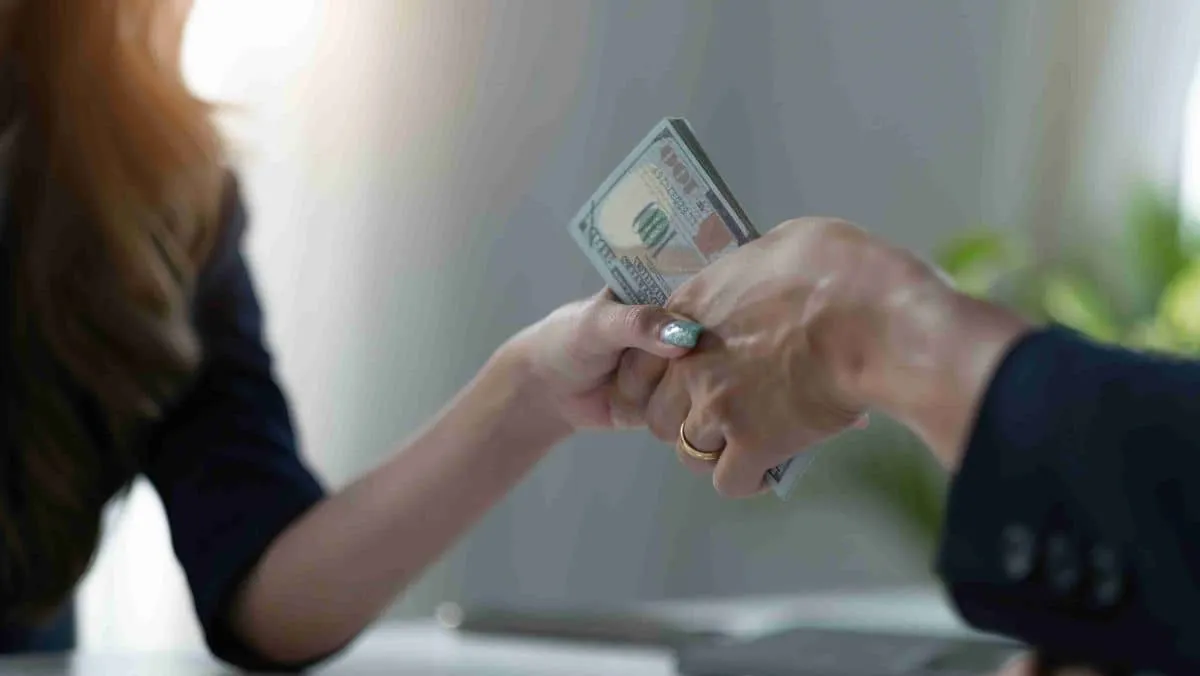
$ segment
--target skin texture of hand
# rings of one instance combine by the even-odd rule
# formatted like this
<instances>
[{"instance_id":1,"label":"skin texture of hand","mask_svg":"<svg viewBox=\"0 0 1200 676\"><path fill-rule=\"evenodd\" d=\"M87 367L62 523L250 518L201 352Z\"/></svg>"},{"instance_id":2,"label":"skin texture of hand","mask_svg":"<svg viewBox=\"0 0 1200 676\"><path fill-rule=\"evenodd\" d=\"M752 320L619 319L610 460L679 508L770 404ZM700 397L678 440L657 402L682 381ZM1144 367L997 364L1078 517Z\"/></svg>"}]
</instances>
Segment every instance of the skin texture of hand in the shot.
<instances>
[{"instance_id":1,"label":"skin texture of hand","mask_svg":"<svg viewBox=\"0 0 1200 676\"><path fill-rule=\"evenodd\" d=\"M618 303L609 290L590 298L565 305L523 331L510 342L509 348L520 352L533 377L540 385L548 403L571 429L630 427L643 425L646 400L665 372L669 360L683 356L695 345L700 333L699 325L654 306L628 306ZM644 355L647 368L627 369L618 376L619 364L633 360L637 354Z\"/></svg>"},{"instance_id":2,"label":"skin texture of hand","mask_svg":"<svg viewBox=\"0 0 1200 676\"><path fill-rule=\"evenodd\" d=\"M685 358L671 362L647 406L647 423L661 440L675 442L682 422L685 437L700 451L724 450L715 465L684 458L692 468L714 471L714 485L723 496L741 497L761 492L763 472L783 460L853 425L868 408L877 408L915 429L949 467L955 465L973 415L973 406L1003 351L1025 325L1006 311L959 296L936 271L908 252L889 244L842 220L803 219L786 223L706 268L672 295L667 307L706 326L698 347Z\"/></svg>"}]
</instances>

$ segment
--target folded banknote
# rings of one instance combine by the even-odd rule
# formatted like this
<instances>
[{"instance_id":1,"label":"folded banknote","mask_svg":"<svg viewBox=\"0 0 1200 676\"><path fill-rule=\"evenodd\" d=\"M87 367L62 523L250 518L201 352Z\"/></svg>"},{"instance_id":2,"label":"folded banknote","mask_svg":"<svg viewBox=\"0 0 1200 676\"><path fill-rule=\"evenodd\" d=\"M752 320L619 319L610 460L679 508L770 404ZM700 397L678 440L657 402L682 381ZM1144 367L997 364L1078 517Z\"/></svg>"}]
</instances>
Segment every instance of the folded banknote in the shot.
<instances>
[{"instance_id":1,"label":"folded banknote","mask_svg":"<svg viewBox=\"0 0 1200 676\"><path fill-rule=\"evenodd\" d=\"M710 263L760 236L702 149L686 119L668 118L658 123L597 190L569 224L570 234L622 303L665 305L672 292ZM767 471L767 479L776 494L783 498L811 460L811 454L797 456Z\"/></svg>"}]
</instances>

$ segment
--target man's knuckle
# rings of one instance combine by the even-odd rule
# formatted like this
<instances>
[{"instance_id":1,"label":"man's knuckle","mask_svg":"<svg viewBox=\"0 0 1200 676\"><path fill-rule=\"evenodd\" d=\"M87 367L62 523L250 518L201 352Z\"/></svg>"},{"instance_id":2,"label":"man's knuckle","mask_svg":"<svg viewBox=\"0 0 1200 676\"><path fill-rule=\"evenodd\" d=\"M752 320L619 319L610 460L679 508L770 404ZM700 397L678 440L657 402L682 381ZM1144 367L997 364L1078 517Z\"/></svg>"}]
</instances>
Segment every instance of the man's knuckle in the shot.
<instances>
[{"instance_id":1,"label":"man's knuckle","mask_svg":"<svg viewBox=\"0 0 1200 676\"><path fill-rule=\"evenodd\" d=\"M740 497L734 486L732 486L730 481L718 473L714 476L713 485L716 492L721 498L732 499Z\"/></svg>"},{"instance_id":2,"label":"man's knuckle","mask_svg":"<svg viewBox=\"0 0 1200 676\"><path fill-rule=\"evenodd\" d=\"M647 419L648 427L655 438L663 442L670 443L674 442L677 434L677 430L675 426L666 421L661 417L656 416Z\"/></svg>"},{"instance_id":3,"label":"man's knuckle","mask_svg":"<svg viewBox=\"0 0 1200 676\"><path fill-rule=\"evenodd\" d=\"M681 421L673 419L673 415L668 413L667 409L661 405L657 406L651 404L647 409L645 417L647 426L655 437L661 441L668 443L674 443L677 438L679 426Z\"/></svg>"},{"instance_id":4,"label":"man's knuckle","mask_svg":"<svg viewBox=\"0 0 1200 676\"><path fill-rule=\"evenodd\" d=\"M709 417L724 424L730 423L733 417L734 411L734 400L724 391L718 391L714 396L710 398L707 404L708 413Z\"/></svg>"},{"instance_id":5,"label":"man's knuckle","mask_svg":"<svg viewBox=\"0 0 1200 676\"><path fill-rule=\"evenodd\" d=\"M610 409L611 417L615 426L619 428L629 428L641 426L644 422L643 412L640 408L629 403L617 397L610 404Z\"/></svg>"},{"instance_id":6,"label":"man's knuckle","mask_svg":"<svg viewBox=\"0 0 1200 676\"><path fill-rule=\"evenodd\" d=\"M667 302L666 307L673 310L688 304L690 300L696 296L703 283L702 278L695 277L685 282L671 293Z\"/></svg>"}]
</instances>

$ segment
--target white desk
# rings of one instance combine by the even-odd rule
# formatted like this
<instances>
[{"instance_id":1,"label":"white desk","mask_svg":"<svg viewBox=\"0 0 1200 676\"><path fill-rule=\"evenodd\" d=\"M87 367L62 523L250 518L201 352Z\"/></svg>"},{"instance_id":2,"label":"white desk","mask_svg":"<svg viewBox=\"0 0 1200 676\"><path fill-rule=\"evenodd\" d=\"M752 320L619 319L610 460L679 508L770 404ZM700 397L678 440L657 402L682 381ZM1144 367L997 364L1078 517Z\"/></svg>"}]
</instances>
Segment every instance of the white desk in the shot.
<instances>
[{"instance_id":1,"label":"white desk","mask_svg":"<svg viewBox=\"0 0 1200 676\"><path fill-rule=\"evenodd\" d=\"M675 673L671 656L667 651L586 646L543 641L488 638L458 635L429 622L421 623L387 623L366 634L353 648L320 669L309 672L323 676L563 676L671 676ZM16 658L0 660L0 674L18 674L26 676L224 676L235 674L203 654L77 654L69 657Z\"/></svg>"},{"instance_id":2,"label":"white desk","mask_svg":"<svg viewBox=\"0 0 1200 676\"><path fill-rule=\"evenodd\" d=\"M605 647L537 640L462 635L447 631L431 622L384 623L367 633L350 650L313 673L325 676L395 675L446 676L562 676L674 676L674 657L664 649ZM926 633L963 634L965 630L935 591L900 591L895 592L811 595L791 598L749 599L655 604L646 608L649 612L700 627L714 628L738 635L755 635L779 626L853 627ZM125 655L79 654L69 657L0 659L0 673L33 676L221 676L232 673L203 654L137 654Z\"/></svg>"}]
</instances>

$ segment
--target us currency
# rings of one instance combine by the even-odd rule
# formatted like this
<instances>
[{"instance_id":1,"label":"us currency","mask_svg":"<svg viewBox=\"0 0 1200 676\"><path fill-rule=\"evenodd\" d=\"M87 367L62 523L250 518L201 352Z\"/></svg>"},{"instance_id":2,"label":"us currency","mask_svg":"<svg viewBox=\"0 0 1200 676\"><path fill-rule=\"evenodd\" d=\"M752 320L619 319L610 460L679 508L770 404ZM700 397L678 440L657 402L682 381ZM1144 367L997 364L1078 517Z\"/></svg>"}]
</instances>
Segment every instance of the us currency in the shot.
<instances>
[{"instance_id":1,"label":"us currency","mask_svg":"<svg viewBox=\"0 0 1200 676\"><path fill-rule=\"evenodd\" d=\"M702 149L686 119L669 118L659 122L597 190L569 224L570 234L622 303L664 305L672 293L704 267L760 236ZM784 498L812 460L812 454L799 455L767 471L767 479L777 497Z\"/></svg>"}]
</instances>

